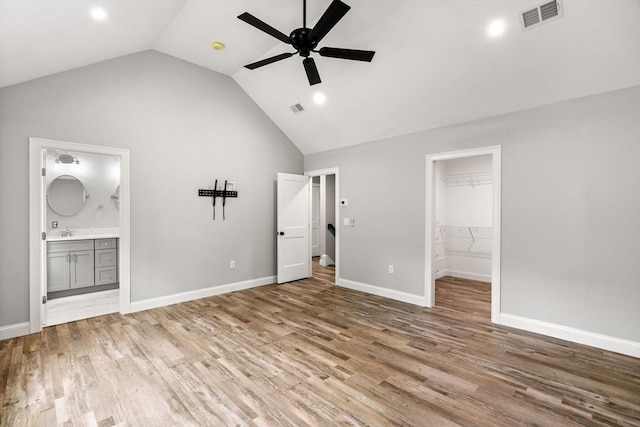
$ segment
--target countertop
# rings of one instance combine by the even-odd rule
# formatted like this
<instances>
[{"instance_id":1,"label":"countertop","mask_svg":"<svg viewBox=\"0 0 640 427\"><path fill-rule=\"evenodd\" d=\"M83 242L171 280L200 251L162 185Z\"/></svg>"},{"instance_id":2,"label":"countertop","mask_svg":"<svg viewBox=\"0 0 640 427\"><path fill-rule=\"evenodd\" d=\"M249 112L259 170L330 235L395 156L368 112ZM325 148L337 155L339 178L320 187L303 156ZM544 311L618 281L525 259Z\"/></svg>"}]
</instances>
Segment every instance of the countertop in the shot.
<instances>
[{"instance_id":1,"label":"countertop","mask_svg":"<svg viewBox=\"0 0 640 427\"><path fill-rule=\"evenodd\" d=\"M105 228L103 229L71 229L72 235L70 236L60 236L64 230L57 229L47 231L47 241L65 241L80 240L95 239L116 238L120 238L119 228Z\"/></svg>"}]
</instances>

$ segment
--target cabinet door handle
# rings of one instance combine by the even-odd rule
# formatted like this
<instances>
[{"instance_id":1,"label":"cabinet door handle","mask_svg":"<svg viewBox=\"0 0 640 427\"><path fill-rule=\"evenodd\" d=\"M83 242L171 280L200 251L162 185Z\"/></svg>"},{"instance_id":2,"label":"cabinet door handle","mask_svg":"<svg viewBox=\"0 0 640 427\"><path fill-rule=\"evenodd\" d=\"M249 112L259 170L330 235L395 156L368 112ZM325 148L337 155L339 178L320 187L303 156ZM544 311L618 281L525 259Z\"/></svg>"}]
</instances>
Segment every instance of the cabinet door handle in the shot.
<instances>
[{"instance_id":1,"label":"cabinet door handle","mask_svg":"<svg viewBox=\"0 0 640 427\"><path fill-rule=\"evenodd\" d=\"M75 253L73 255L73 261L75 264L76 260L77 257Z\"/></svg>"}]
</instances>

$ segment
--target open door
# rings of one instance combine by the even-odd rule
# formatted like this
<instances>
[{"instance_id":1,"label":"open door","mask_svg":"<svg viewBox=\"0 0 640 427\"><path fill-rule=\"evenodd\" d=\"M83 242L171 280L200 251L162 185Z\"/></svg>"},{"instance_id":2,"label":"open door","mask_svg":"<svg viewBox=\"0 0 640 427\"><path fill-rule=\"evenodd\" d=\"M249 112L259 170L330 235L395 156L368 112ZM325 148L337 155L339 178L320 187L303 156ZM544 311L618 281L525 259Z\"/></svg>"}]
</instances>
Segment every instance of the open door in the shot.
<instances>
[{"instance_id":1,"label":"open door","mask_svg":"<svg viewBox=\"0 0 640 427\"><path fill-rule=\"evenodd\" d=\"M283 283L311 277L310 242L310 195L309 186L310 178L307 176L282 173L277 173L277 283Z\"/></svg>"},{"instance_id":2,"label":"open door","mask_svg":"<svg viewBox=\"0 0 640 427\"><path fill-rule=\"evenodd\" d=\"M48 287L48 273L47 241L43 238L40 242L40 264L41 270L40 274L41 280L40 284L42 304L40 306L40 329L47 324L47 306L46 306ZM46 195L47 191L46 184L46 177L43 172L40 177L40 229L43 236L47 229L47 200ZM42 148L40 156L41 164L41 170L46 170L46 158L47 150Z\"/></svg>"}]
</instances>

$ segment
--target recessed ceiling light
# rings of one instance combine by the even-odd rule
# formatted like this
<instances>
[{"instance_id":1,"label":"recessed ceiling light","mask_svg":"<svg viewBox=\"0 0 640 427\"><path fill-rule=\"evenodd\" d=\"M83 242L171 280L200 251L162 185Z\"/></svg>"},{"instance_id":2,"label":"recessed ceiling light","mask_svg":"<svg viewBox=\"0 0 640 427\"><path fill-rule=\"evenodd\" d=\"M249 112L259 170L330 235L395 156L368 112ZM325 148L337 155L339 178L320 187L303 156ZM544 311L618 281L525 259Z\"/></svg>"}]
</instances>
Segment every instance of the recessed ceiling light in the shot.
<instances>
[{"instance_id":1,"label":"recessed ceiling light","mask_svg":"<svg viewBox=\"0 0 640 427\"><path fill-rule=\"evenodd\" d=\"M315 103L320 105L325 103L326 99L326 96L321 92L316 92L313 97Z\"/></svg>"},{"instance_id":2,"label":"recessed ceiling light","mask_svg":"<svg viewBox=\"0 0 640 427\"><path fill-rule=\"evenodd\" d=\"M494 38L495 38L499 37L503 35L506 29L506 25L505 21L500 19L496 19L491 22L487 27L486 31L488 36Z\"/></svg>"},{"instance_id":3,"label":"recessed ceiling light","mask_svg":"<svg viewBox=\"0 0 640 427\"><path fill-rule=\"evenodd\" d=\"M99 21L105 20L108 16L106 12L103 8L97 7L91 9L90 13L94 20Z\"/></svg>"},{"instance_id":4,"label":"recessed ceiling light","mask_svg":"<svg viewBox=\"0 0 640 427\"><path fill-rule=\"evenodd\" d=\"M213 50L222 50L226 48L225 44L219 41L213 41L211 44L211 46Z\"/></svg>"}]
</instances>

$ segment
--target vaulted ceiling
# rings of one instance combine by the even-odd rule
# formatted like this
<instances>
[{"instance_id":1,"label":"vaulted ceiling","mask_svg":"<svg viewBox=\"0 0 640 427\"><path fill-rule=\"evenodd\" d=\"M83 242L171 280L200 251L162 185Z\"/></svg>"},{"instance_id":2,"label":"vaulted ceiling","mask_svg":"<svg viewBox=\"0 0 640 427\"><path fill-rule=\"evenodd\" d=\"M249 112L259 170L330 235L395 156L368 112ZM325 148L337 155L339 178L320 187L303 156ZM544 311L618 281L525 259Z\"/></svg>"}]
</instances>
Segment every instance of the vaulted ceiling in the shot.
<instances>
[{"instance_id":1,"label":"vaulted ceiling","mask_svg":"<svg viewBox=\"0 0 640 427\"><path fill-rule=\"evenodd\" d=\"M97 0L0 0L0 86L10 85L135 52L153 49L231 76L303 152L307 154L519 110L640 84L640 0L562 0L562 17L523 31L520 22L521 13L546 1L529 0L343 0L352 8L320 44L328 46L377 51L371 63L314 56L323 83L309 86L299 55L255 70L246 70L243 65L293 49L236 18L246 11L286 34L302 25L302 0ZM307 26L313 26L332 0L308 0ZM495 19L503 20L505 31L499 38L487 35L487 26ZM100 5L108 15L103 21L93 21L89 9ZM323 92L327 101L320 105L312 101L315 92ZM210 48L213 40L224 42L226 49L217 51ZM295 114L289 106L300 103L305 111Z\"/></svg>"}]
</instances>

